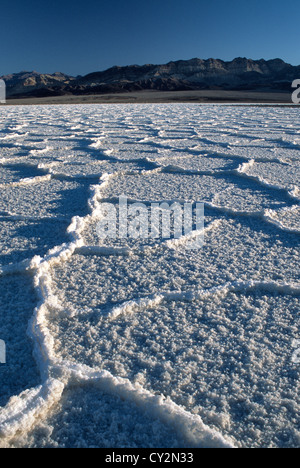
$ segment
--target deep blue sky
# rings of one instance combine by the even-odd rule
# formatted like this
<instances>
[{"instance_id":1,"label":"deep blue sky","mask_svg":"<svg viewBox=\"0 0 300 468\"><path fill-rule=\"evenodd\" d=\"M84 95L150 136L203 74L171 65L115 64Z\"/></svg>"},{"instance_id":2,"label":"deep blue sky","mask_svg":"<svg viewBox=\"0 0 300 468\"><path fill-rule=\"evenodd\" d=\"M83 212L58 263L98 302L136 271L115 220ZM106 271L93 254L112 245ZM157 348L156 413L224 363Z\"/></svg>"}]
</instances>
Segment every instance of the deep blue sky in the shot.
<instances>
[{"instance_id":1,"label":"deep blue sky","mask_svg":"<svg viewBox=\"0 0 300 468\"><path fill-rule=\"evenodd\" d=\"M300 0L167 0L86 0L79 2L68 0L13 0L0 2L0 29L1 51L0 75L27 70L34 70L44 73L59 71L73 75L84 74L93 71L103 70L114 65L120 65L154 63L165 63L172 60L210 57L230 60L238 56L256 59L280 58L295 65L300 65L299 38Z\"/></svg>"}]
</instances>

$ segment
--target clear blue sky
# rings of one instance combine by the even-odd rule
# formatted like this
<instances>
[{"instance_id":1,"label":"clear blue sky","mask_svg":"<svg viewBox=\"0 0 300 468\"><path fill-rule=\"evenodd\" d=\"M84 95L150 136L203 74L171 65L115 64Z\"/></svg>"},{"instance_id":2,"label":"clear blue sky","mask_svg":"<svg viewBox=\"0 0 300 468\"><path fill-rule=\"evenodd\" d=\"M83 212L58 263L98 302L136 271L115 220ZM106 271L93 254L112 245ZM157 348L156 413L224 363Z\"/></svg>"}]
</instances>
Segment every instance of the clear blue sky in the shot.
<instances>
[{"instance_id":1,"label":"clear blue sky","mask_svg":"<svg viewBox=\"0 0 300 468\"><path fill-rule=\"evenodd\" d=\"M230 60L238 56L256 59L280 58L295 65L300 65L299 38L300 0L152 0L85 0L80 2L68 0L13 0L0 2L0 29L1 51L0 75L26 70L34 70L44 73L59 71L73 75L84 74L94 71L103 70L114 65L120 65L154 63L164 63L172 60L210 57Z\"/></svg>"}]
</instances>

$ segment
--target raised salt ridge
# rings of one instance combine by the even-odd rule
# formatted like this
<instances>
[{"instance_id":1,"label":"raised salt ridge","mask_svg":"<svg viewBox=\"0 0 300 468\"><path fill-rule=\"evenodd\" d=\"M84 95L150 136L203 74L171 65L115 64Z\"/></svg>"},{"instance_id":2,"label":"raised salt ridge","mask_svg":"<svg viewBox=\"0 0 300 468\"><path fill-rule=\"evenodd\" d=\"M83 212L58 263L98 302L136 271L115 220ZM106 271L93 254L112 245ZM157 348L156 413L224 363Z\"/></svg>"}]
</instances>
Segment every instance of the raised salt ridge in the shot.
<instances>
[{"instance_id":1,"label":"raised salt ridge","mask_svg":"<svg viewBox=\"0 0 300 468\"><path fill-rule=\"evenodd\" d=\"M0 339L6 342L7 364L1 364L0 423L0 447L298 447L300 443L299 420L299 365L293 357L294 345L300 337L299 316L299 129L300 117L297 109L283 108L173 104L169 105L106 105L7 107L3 109L0 127L0 292ZM99 238L97 226L102 217L101 203L112 203L117 212L120 195L127 196L128 203L197 202L204 202L205 228L175 239L147 238ZM187 250L190 239L204 233L204 244L200 249Z\"/></svg>"}]
</instances>

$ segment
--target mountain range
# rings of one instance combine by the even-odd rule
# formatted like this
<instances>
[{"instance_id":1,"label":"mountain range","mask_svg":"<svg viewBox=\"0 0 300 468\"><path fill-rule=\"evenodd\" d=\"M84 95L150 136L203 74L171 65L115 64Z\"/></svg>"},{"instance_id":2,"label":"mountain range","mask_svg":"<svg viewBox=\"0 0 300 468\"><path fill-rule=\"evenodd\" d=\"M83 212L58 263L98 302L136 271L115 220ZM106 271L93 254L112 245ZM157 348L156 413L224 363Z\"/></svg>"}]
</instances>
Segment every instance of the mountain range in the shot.
<instances>
[{"instance_id":1,"label":"mountain range","mask_svg":"<svg viewBox=\"0 0 300 468\"><path fill-rule=\"evenodd\" d=\"M293 66L280 59L268 60L253 60L245 58L237 58L231 61L225 61L217 59L210 59L204 60L195 57L194 59L174 61L161 65L148 64L143 66L135 65L121 67L115 66L104 71L91 73L85 76L71 76L58 72L51 74L43 74L36 72L22 72L0 77L6 82L7 98L41 97L71 95L92 95L112 93L119 93L144 90L177 91L194 90L209 90L213 89L224 90L287 91L291 91L291 84L294 79L300 79L300 66Z\"/></svg>"}]
</instances>

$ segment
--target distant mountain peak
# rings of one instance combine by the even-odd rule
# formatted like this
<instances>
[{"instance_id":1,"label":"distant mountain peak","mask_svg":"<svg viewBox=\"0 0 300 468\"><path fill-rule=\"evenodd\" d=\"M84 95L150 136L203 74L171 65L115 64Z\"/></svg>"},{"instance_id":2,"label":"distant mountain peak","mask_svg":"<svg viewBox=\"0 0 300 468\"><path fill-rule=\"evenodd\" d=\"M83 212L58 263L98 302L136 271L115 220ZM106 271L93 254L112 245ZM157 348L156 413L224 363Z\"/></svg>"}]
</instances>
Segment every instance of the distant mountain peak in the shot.
<instances>
[{"instance_id":1,"label":"distant mountain peak","mask_svg":"<svg viewBox=\"0 0 300 468\"><path fill-rule=\"evenodd\" d=\"M296 67L286 63L280 58L269 60L254 60L244 57L238 57L229 62L214 58L202 59L196 57L189 60L179 60L160 65L151 64L120 66L116 65L104 71L90 73L84 76L73 77L60 72L56 72L52 74L42 74L35 71L30 72L25 71L1 77L6 83L8 97L47 96L70 94L78 95L83 94L100 94L126 92L148 89L153 89L165 91L208 89L243 90L256 90L260 89L279 90L289 90L293 79L300 79L300 66Z\"/></svg>"}]
</instances>

